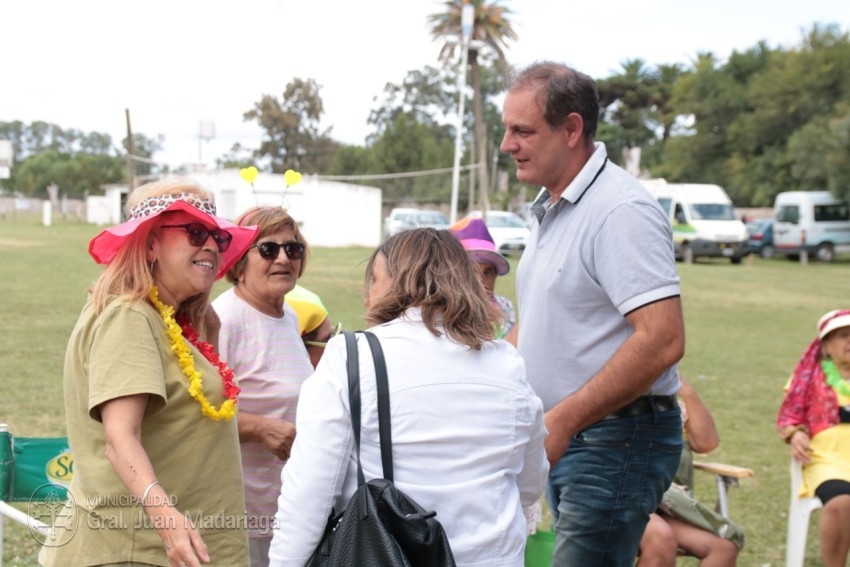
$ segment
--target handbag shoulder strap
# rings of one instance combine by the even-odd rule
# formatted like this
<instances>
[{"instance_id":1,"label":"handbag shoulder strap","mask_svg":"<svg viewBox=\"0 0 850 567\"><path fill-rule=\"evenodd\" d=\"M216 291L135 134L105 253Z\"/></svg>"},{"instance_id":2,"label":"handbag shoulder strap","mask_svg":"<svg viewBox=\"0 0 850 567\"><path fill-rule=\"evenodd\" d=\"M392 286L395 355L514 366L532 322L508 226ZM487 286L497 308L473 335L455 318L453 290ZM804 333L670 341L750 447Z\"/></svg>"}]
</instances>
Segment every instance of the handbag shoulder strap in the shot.
<instances>
[{"instance_id":1,"label":"handbag shoulder strap","mask_svg":"<svg viewBox=\"0 0 850 567\"><path fill-rule=\"evenodd\" d=\"M343 331L346 342L350 408L354 442L354 449L357 458L358 476L358 485L362 486L365 482L360 456L361 416L361 403L359 373L359 355L356 340L356 333L365 335L370 347L376 374L379 430L383 475L386 480L393 481L392 443L388 381L386 365L382 348L378 339L373 333L366 331Z\"/></svg>"},{"instance_id":2,"label":"handbag shoulder strap","mask_svg":"<svg viewBox=\"0 0 850 567\"><path fill-rule=\"evenodd\" d=\"M363 473L360 458L361 409L360 385L359 376L359 356L355 333L351 331L343 331L346 343L349 395L351 418L354 442L354 450L356 454L358 473L358 486L365 484L365 477Z\"/></svg>"},{"instance_id":3,"label":"handbag shoulder strap","mask_svg":"<svg viewBox=\"0 0 850 567\"><path fill-rule=\"evenodd\" d=\"M382 347L377 337L372 332L364 331L370 347L375 368L377 385L377 396L379 429L383 474L386 480L393 481L392 438L391 429L391 419L387 370Z\"/></svg>"}]
</instances>

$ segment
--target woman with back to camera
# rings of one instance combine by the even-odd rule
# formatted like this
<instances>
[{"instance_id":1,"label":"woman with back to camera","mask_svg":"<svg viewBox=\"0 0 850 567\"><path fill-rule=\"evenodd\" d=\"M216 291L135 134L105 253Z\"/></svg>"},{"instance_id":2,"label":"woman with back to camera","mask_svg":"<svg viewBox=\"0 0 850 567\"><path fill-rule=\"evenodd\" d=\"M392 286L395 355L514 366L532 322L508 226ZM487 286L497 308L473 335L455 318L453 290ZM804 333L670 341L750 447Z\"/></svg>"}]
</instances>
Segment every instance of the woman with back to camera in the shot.
<instances>
[{"instance_id":1,"label":"woman with back to camera","mask_svg":"<svg viewBox=\"0 0 850 567\"><path fill-rule=\"evenodd\" d=\"M544 430L542 404L525 380L524 362L508 342L493 340L492 309L469 255L449 231L423 228L405 231L388 239L373 253L366 268L366 321L382 345L388 372L395 485L428 510L434 510L449 539L457 565L486 565L523 566L527 523L522 508L534 504L542 492L549 467L543 450ZM332 338L314 374L304 383L299 401L296 438L289 463L284 470L276 527L270 554L271 566L304 565L318 545L331 510L342 511L357 486L356 460L353 456L344 337ZM377 417L375 373L370 349L362 336L358 337L362 407L361 459L366 480L382 476Z\"/></svg>"},{"instance_id":2,"label":"woman with back to camera","mask_svg":"<svg viewBox=\"0 0 850 567\"><path fill-rule=\"evenodd\" d=\"M254 241L255 227L240 227L217 217L213 195L186 179L142 185L127 197L128 220L99 234L90 243L89 252L98 263L108 264L94 285L70 338L65 358L64 385L67 436L76 462L65 511L57 517L65 520L57 540L47 540L39 558L42 566L147 565L196 567L203 563L247 566L248 556L236 418L237 387L232 372L214 351L219 323L208 303L212 285Z\"/></svg>"},{"instance_id":3,"label":"woman with back to camera","mask_svg":"<svg viewBox=\"0 0 850 567\"><path fill-rule=\"evenodd\" d=\"M792 458L803 463L803 484L800 497L817 496L823 503L819 524L821 551L825 567L844 567L850 548L850 309L829 311L818 322L817 335L802 356L791 377L776 422L778 435L789 445Z\"/></svg>"},{"instance_id":4,"label":"woman with back to camera","mask_svg":"<svg viewBox=\"0 0 850 567\"><path fill-rule=\"evenodd\" d=\"M288 458L295 435L296 405L302 382L314 371L299 330L299 321L293 308L284 302L286 295L293 289L306 268L308 249L305 240L293 218L282 207L257 207L244 212L237 220L238 225L254 225L258 227L257 240L228 272L227 278L234 285L215 299L213 305L221 320L220 344L222 353L235 373L240 385L240 414L238 422L248 521L251 567L265 567L268 563L268 553L281 482L281 471Z\"/></svg>"}]
</instances>

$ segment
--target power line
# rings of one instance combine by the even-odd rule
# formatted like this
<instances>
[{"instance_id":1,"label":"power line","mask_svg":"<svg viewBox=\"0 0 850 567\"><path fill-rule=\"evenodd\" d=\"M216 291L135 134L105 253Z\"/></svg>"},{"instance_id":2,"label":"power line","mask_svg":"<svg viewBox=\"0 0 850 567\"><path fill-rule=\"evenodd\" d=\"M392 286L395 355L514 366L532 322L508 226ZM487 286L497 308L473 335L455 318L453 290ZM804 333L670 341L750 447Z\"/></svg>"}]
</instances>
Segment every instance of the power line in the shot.
<instances>
[{"instance_id":1,"label":"power line","mask_svg":"<svg viewBox=\"0 0 850 567\"><path fill-rule=\"evenodd\" d=\"M381 174L347 175L332 175L328 176L322 175L315 176L320 180L335 181L342 181L390 179L406 178L442 174L452 172L453 168L446 168L408 172ZM482 162L477 164L470 164L459 168L465 170L479 169L485 165Z\"/></svg>"}]
</instances>

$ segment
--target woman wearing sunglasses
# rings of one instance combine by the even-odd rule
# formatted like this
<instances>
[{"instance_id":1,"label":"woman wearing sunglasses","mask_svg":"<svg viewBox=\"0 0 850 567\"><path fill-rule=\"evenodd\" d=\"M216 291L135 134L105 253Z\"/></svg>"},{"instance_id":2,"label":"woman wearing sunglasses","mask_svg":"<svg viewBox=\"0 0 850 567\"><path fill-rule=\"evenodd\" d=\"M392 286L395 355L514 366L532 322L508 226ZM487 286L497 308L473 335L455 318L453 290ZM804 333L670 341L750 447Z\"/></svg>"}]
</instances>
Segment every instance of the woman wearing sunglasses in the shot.
<instances>
[{"instance_id":1,"label":"woman wearing sunglasses","mask_svg":"<svg viewBox=\"0 0 850 567\"><path fill-rule=\"evenodd\" d=\"M239 400L240 413L238 425L241 447L252 567L268 565L268 552L281 484L281 471L288 458L295 435L295 410L302 382L314 371L302 340L297 314L284 300L304 272L308 248L295 221L282 207L259 207L248 210L237 219L238 225L257 225L258 239L229 271L226 278L234 285L215 299L213 305L221 320L220 345L222 355L234 371L241 389Z\"/></svg>"},{"instance_id":2,"label":"woman wearing sunglasses","mask_svg":"<svg viewBox=\"0 0 850 567\"><path fill-rule=\"evenodd\" d=\"M67 435L74 458L74 474L65 508L56 517L56 539L46 539L39 561L44 566L141 564L197 567L203 563L247 566L248 544L243 518L244 500L235 414L238 390L232 372L216 353L217 319L208 302L213 283L253 244L256 228L236 225L217 217L213 196L188 180L177 180L142 185L127 197L128 221L100 232L90 243L88 250L97 263L107 266L95 283L69 339L64 366L64 392Z\"/></svg>"}]
</instances>

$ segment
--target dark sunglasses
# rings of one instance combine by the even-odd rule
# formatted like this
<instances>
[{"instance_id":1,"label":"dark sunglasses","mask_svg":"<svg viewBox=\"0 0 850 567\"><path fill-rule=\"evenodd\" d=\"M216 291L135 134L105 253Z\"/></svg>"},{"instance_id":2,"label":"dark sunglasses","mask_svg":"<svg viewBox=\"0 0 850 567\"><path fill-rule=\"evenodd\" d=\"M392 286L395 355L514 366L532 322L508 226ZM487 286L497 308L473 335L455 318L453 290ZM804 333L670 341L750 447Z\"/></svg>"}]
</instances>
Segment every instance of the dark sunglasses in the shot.
<instances>
[{"instance_id":1,"label":"dark sunglasses","mask_svg":"<svg viewBox=\"0 0 850 567\"><path fill-rule=\"evenodd\" d=\"M222 229L209 229L201 223L188 223L190 224L170 225L163 225L159 228L180 228L186 231L191 245L197 247L202 247L207 241L210 236L212 236L218 248L219 252L223 253L228 249L233 237L230 233Z\"/></svg>"},{"instance_id":2,"label":"dark sunglasses","mask_svg":"<svg viewBox=\"0 0 850 567\"><path fill-rule=\"evenodd\" d=\"M304 244L296 241L287 242L280 244L270 241L253 244L251 248L256 248L263 259L268 260L275 260L278 256L281 248L283 248L285 254L289 260L301 260L304 254L305 248Z\"/></svg>"}]
</instances>

